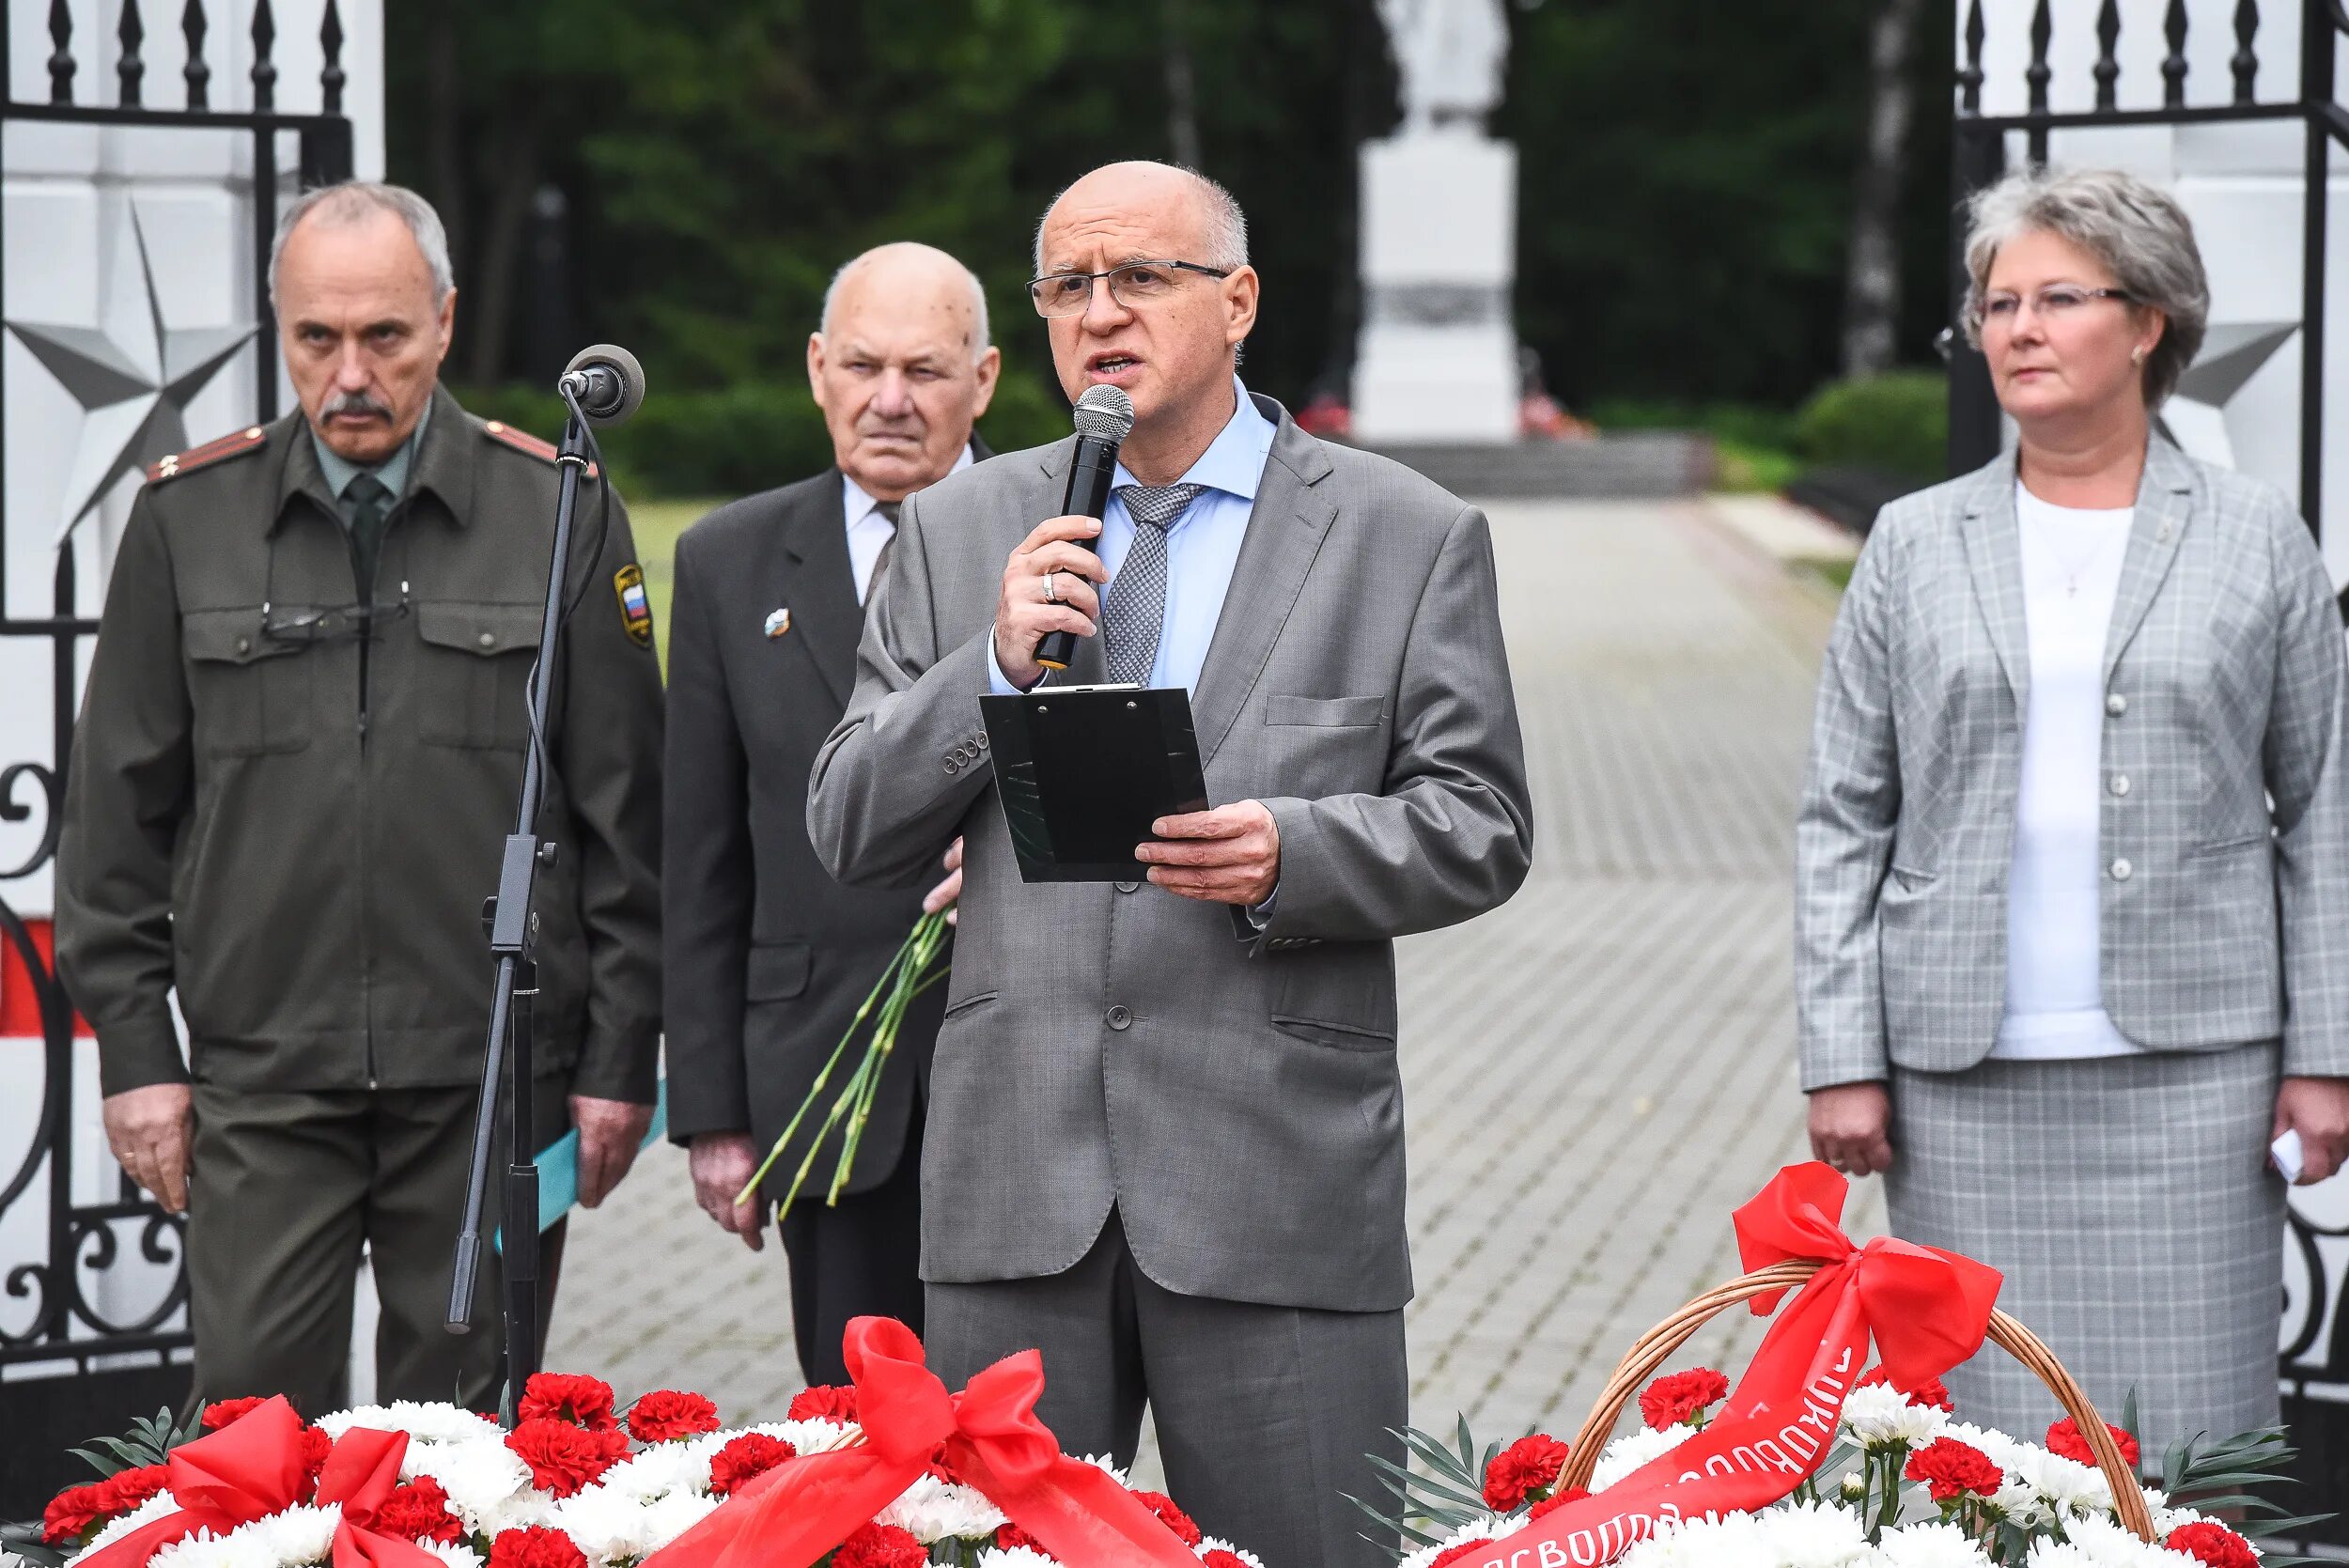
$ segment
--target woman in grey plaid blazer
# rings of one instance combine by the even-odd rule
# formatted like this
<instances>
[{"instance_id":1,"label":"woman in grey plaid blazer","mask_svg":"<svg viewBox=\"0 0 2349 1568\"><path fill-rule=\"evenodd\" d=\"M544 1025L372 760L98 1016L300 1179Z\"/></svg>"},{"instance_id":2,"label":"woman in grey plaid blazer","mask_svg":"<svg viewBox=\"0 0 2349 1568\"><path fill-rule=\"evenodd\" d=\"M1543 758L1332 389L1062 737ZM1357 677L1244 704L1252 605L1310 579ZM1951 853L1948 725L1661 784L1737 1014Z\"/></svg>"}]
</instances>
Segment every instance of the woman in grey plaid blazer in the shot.
<instances>
[{"instance_id":1,"label":"woman in grey plaid blazer","mask_svg":"<svg viewBox=\"0 0 2349 1568\"><path fill-rule=\"evenodd\" d=\"M1885 1172L1894 1232L1968 1253L2005 1272L2001 1305L2042 1333L2109 1414L2135 1389L2148 1464L2174 1438L2274 1422L2284 1187L2267 1161L2271 1136L2297 1133L2306 1181L2330 1173L2349 1141L2349 699L2341 617L2310 530L2272 487L2184 455L2153 427L2153 415L2201 343L2209 293L2189 222L2168 194L2125 174L2015 176L1977 199L1969 240L1968 319L2020 444L1981 470L1886 506L1858 564L1825 660L1797 839L1797 995L1812 1140L1818 1156L1853 1173ZM1992 1349L1950 1380L1966 1418L2031 1436L2060 1413L2033 1379Z\"/></svg>"}]
</instances>

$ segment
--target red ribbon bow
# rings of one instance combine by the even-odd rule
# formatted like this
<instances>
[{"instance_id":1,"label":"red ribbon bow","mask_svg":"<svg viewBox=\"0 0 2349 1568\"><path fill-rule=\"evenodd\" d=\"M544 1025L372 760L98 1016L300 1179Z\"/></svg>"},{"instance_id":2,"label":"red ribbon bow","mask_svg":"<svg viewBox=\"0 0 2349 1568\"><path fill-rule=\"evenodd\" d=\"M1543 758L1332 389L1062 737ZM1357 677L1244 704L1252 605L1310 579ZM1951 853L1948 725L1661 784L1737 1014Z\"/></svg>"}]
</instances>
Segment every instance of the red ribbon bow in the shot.
<instances>
[{"instance_id":1,"label":"red ribbon bow","mask_svg":"<svg viewBox=\"0 0 2349 1568\"><path fill-rule=\"evenodd\" d=\"M1733 1214L1742 1265L1749 1272L1794 1259L1824 1260L1828 1265L1800 1288L1800 1296L1839 1296L1850 1281L1883 1364L1895 1389L1912 1389L1963 1363L1983 1343L2002 1280L1999 1271L1960 1254L1883 1235L1858 1246L1840 1227L1848 1181L1825 1164L1814 1161L1782 1168L1762 1192ZM1773 1312L1784 1292L1771 1292L1750 1303L1756 1316Z\"/></svg>"},{"instance_id":2,"label":"red ribbon bow","mask_svg":"<svg viewBox=\"0 0 2349 1568\"><path fill-rule=\"evenodd\" d=\"M943 1444L945 1461L958 1478L976 1488L1048 1553L1074 1568L1106 1564L1195 1568L1197 1560L1158 1517L1097 1466L1066 1457L1033 1409L1044 1388L1040 1355L1032 1349L996 1362L953 1395L926 1366L920 1340L900 1322L860 1316L847 1328L843 1355L857 1395L863 1443L791 1459L742 1485L718 1510L646 1560L646 1568L808 1568L888 1507L922 1473Z\"/></svg>"},{"instance_id":3,"label":"red ribbon bow","mask_svg":"<svg viewBox=\"0 0 2349 1568\"><path fill-rule=\"evenodd\" d=\"M168 1491L179 1507L84 1558L76 1568L144 1568L157 1552L205 1529L217 1535L296 1506L307 1482L301 1419L281 1395L258 1405L223 1429L174 1450L167 1455ZM373 1531L372 1518L397 1483L409 1435L352 1427L333 1448L319 1475L316 1502L341 1505L342 1513L333 1542L333 1568L443 1568L441 1560L413 1543Z\"/></svg>"}]
</instances>

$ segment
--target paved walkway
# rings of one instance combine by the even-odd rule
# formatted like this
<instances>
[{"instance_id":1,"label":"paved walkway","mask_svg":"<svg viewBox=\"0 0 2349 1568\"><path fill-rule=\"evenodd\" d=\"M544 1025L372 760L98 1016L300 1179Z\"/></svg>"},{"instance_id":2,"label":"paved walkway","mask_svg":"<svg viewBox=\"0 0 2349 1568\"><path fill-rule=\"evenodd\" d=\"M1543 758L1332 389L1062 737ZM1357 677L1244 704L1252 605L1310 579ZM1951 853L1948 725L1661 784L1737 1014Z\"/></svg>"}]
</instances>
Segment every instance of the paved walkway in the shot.
<instances>
[{"instance_id":1,"label":"paved walkway","mask_svg":"<svg viewBox=\"0 0 2349 1568\"><path fill-rule=\"evenodd\" d=\"M1537 859L1532 877L1510 906L1472 924L1402 945L1403 1050L1412 1179L1409 1220L1420 1293L1408 1318L1415 1422L1447 1429L1461 1410L1484 1439L1577 1427L1615 1360L1636 1336L1699 1290L1736 1272L1727 1217L1778 1165L1803 1154L1788 990L1791 828L1817 655L1832 611L1823 593L1788 576L1695 505L1497 505L1493 517L1512 658L1536 789ZM753 1256L692 1208L681 1154L649 1155L605 1211L576 1222L548 1364L608 1374L627 1392L675 1385L711 1392L730 1421L779 1413L796 1385L780 1250ZM1706 1329L1691 1351L1735 1371L1757 1336L1749 1316ZM1852 1228L1875 1229L1881 1202L1869 1185Z\"/></svg>"}]
</instances>

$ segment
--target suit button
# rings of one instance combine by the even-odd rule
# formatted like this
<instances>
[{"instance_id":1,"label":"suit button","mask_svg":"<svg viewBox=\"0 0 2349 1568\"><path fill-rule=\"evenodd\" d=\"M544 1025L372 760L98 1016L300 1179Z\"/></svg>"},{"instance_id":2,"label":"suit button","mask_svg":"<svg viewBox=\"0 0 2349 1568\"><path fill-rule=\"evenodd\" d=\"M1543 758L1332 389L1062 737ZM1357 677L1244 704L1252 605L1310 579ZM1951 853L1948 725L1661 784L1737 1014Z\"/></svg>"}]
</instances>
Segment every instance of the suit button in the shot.
<instances>
[{"instance_id":1,"label":"suit button","mask_svg":"<svg viewBox=\"0 0 2349 1568\"><path fill-rule=\"evenodd\" d=\"M949 776L958 772L961 765L958 760L949 755L944 764L944 770Z\"/></svg>"},{"instance_id":2,"label":"suit button","mask_svg":"<svg viewBox=\"0 0 2349 1568\"><path fill-rule=\"evenodd\" d=\"M2115 881L2127 881L2133 874L2133 866L2126 858L2115 859L2110 867L2110 874Z\"/></svg>"},{"instance_id":3,"label":"suit button","mask_svg":"<svg viewBox=\"0 0 2349 1568\"><path fill-rule=\"evenodd\" d=\"M479 645L486 649L495 646L496 638L494 633L485 630L480 633L478 637Z\"/></svg>"},{"instance_id":4,"label":"suit button","mask_svg":"<svg viewBox=\"0 0 2349 1568\"><path fill-rule=\"evenodd\" d=\"M1105 1020L1112 1030L1123 1032L1128 1028L1132 1020L1132 1016L1128 1008L1122 1004L1112 1005L1105 1015Z\"/></svg>"},{"instance_id":5,"label":"suit button","mask_svg":"<svg viewBox=\"0 0 2349 1568\"><path fill-rule=\"evenodd\" d=\"M2127 711L2128 704L2126 697L2118 693L2112 693L2108 696L2106 703L2106 709L2108 715L2115 717L2123 716Z\"/></svg>"},{"instance_id":6,"label":"suit button","mask_svg":"<svg viewBox=\"0 0 2349 1568\"><path fill-rule=\"evenodd\" d=\"M985 752L988 746L988 737L986 732L982 731L977 737L977 745L980 751Z\"/></svg>"},{"instance_id":7,"label":"suit button","mask_svg":"<svg viewBox=\"0 0 2349 1568\"><path fill-rule=\"evenodd\" d=\"M236 651L241 654L246 653L250 651L251 643L249 638L240 637L236 644Z\"/></svg>"},{"instance_id":8,"label":"suit button","mask_svg":"<svg viewBox=\"0 0 2349 1568\"><path fill-rule=\"evenodd\" d=\"M1129 894L1137 891L1140 885L1137 881L1122 880L1114 884L1117 892Z\"/></svg>"},{"instance_id":9,"label":"suit button","mask_svg":"<svg viewBox=\"0 0 2349 1568\"><path fill-rule=\"evenodd\" d=\"M2124 797L2129 793L2131 785L2129 778L2124 774L2116 774L2111 779L2109 784L2110 792L2117 797Z\"/></svg>"}]
</instances>

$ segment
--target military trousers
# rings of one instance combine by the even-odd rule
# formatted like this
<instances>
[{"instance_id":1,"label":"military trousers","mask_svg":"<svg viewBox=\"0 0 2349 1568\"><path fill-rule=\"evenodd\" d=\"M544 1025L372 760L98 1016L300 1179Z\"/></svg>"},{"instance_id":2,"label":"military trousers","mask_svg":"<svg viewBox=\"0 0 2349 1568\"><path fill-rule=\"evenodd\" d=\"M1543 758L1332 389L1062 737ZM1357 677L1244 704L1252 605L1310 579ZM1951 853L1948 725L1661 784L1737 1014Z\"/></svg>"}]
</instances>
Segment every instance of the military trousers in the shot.
<instances>
[{"instance_id":1,"label":"military trousers","mask_svg":"<svg viewBox=\"0 0 2349 1568\"><path fill-rule=\"evenodd\" d=\"M452 1256L466 1189L477 1091L475 1087L264 1093L199 1083L194 1086L187 1265L196 1396L200 1401L284 1392L306 1418L347 1407L356 1272L366 1248L381 1308L375 1343L378 1400L452 1401L477 1409L494 1409L503 1369L502 1280L487 1240L498 1221L504 1142L493 1166L473 1332L452 1336L445 1327ZM547 1144L569 1126L564 1079L541 1078L533 1099L534 1141ZM560 1246L560 1227L544 1236L540 1298L542 1332Z\"/></svg>"}]
</instances>

